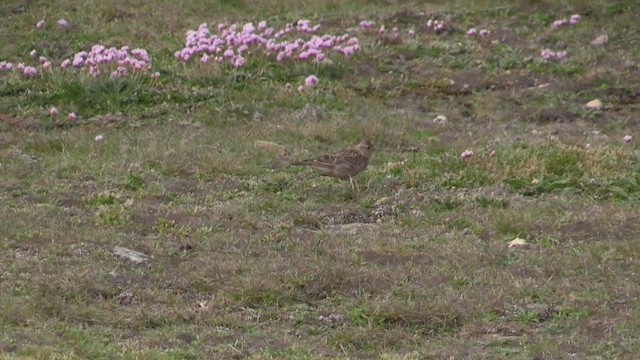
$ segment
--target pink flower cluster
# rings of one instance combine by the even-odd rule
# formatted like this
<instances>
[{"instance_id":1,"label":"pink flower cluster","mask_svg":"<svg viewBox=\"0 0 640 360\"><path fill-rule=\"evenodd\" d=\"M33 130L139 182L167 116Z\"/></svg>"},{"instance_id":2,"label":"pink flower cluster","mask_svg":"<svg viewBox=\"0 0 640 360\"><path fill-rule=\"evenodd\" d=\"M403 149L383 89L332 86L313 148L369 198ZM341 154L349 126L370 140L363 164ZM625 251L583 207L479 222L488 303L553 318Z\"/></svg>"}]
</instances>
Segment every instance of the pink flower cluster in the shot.
<instances>
[{"instance_id":1,"label":"pink flower cluster","mask_svg":"<svg viewBox=\"0 0 640 360\"><path fill-rule=\"evenodd\" d=\"M14 71L22 75L27 78L34 78L38 76L39 72L38 68L31 66L26 65L23 63L19 63L14 66L11 62L2 61L0 64L0 72L9 72ZM50 68L50 62L46 62L41 64L43 69Z\"/></svg>"},{"instance_id":2,"label":"pink flower cluster","mask_svg":"<svg viewBox=\"0 0 640 360\"><path fill-rule=\"evenodd\" d=\"M445 22L441 20L431 19L427 21L426 26L427 29L432 30L437 33L439 33L445 30Z\"/></svg>"},{"instance_id":3,"label":"pink flower cluster","mask_svg":"<svg viewBox=\"0 0 640 360\"><path fill-rule=\"evenodd\" d=\"M10 71L13 69L13 64L9 62L5 61L1 61L3 62L0 62L0 71L5 71L3 72Z\"/></svg>"},{"instance_id":4,"label":"pink flower cluster","mask_svg":"<svg viewBox=\"0 0 640 360\"><path fill-rule=\"evenodd\" d=\"M582 17L578 14L573 14L568 21L566 18L565 18L554 21L553 26L556 30L568 24L571 25L576 25Z\"/></svg>"},{"instance_id":5,"label":"pink flower cluster","mask_svg":"<svg viewBox=\"0 0 640 360\"><path fill-rule=\"evenodd\" d=\"M467 149L461 153L461 157L463 160L472 157L474 154L473 150L469 149Z\"/></svg>"},{"instance_id":6,"label":"pink flower cluster","mask_svg":"<svg viewBox=\"0 0 640 360\"><path fill-rule=\"evenodd\" d=\"M321 36L313 35L306 40L301 37L293 40L294 36L314 34L319 31L321 25L313 25L307 20L300 20L295 25L287 23L283 29L277 30L272 27L268 27L265 21L258 22L257 29L252 22L242 26L235 24L230 25L218 24L213 32L206 23L200 24L197 30L188 30L186 34L185 47L173 53L176 59L185 63L198 56L201 63L213 62L220 63L227 62L237 69L244 66L249 55L260 53L268 57L275 57L276 62L282 62L290 60L323 62L330 51L348 57L354 55L360 48L358 39L347 34L337 36L326 34Z\"/></svg>"},{"instance_id":7,"label":"pink flower cluster","mask_svg":"<svg viewBox=\"0 0 640 360\"><path fill-rule=\"evenodd\" d=\"M137 72L147 72L151 67L151 59L145 49L138 48L131 50L128 46L124 46L119 49L112 47L108 48L100 44L92 45L91 52L81 51L77 53L71 58L65 59L61 64L61 68L66 69L72 67L77 69L88 68L91 76L96 77L100 76L105 68L110 71L110 78L114 79L126 77L130 71Z\"/></svg>"},{"instance_id":8,"label":"pink flower cluster","mask_svg":"<svg viewBox=\"0 0 640 360\"><path fill-rule=\"evenodd\" d=\"M365 20L364 20L359 23L359 28L362 30L366 30L371 29L375 27L375 23L373 21Z\"/></svg>"},{"instance_id":9,"label":"pink flower cluster","mask_svg":"<svg viewBox=\"0 0 640 360\"><path fill-rule=\"evenodd\" d=\"M362 20L358 26L360 30L365 31L375 28L375 22L367 20ZM398 27L393 27L391 30L391 36L394 38L400 38L400 32ZM386 33L386 28L384 24L378 28L377 32L380 36ZM411 38L415 36L415 30L410 28L407 32L407 38Z\"/></svg>"},{"instance_id":10,"label":"pink flower cluster","mask_svg":"<svg viewBox=\"0 0 640 360\"><path fill-rule=\"evenodd\" d=\"M30 66L23 63L14 64L6 61L0 61L0 72L15 72L20 74L25 77L30 79L35 78L39 75L41 71L50 70L52 66L50 61L44 56L38 56L37 50L32 50L29 54L34 60L38 61L38 65L40 65L40 69L34 66Z\"/></svg>"},{"instance_id":11,"label":"pink flower cluster","mask_svg":"<svg viewBox=\"0 0 640 360\"><path fill-rule=\"evenodd\" d=\"M490 31L486 29L482 29L479 31L475 28L470 28L466 33L467 37L476 37L478 34L481 38L485 38L489 36L490 35Z\"/></svg>"},{"instance_id":12,"label":"pink flower cluster","mask_svg":"<svg viewBox=\"0 0 640 360\"><path fill-rule=\"evenodd\" d=\"M543 49L541 52L541 57L546 61L560 61L565 59L567 55L567 51L561 51L555 52L549 49Z\"/></svg>"},{"instance_id":13,"label":"pink flower cluster","mask_svg":"<svg viewBox=\"0 0 640 360\"><path fill-rule=\"evenodd\" d=\"M151 58L145 49L136 49L130 50L129 46L124 46L119 49L112 47L108 48L100 44L92 45L91 52L81 51L77 53L71 58L63 60L60 66L64 69L73 67L77 69L88 68L89 74L94 77L98 77L104 72L109 73L112 79L126 77L130 72L137 73L146 73L151 67ZM38 51L34 49L29 52L30 57L37 61L40 67L28 66L23 63L14 64L4 61L0 62L0 73L14 71L21 74L27 78L34 78L44 71L51 71L53 68L52 63L45 56L39 56ZM65 19L61 19L57 22L59 27L65 29L70 25ZM35 25L38 30L44 29L45 25L44 20L41 20ZM150 76L153 80L157 80L161 75L156 72Z\"/></svg>"},{"instance_id":14,"label":"pink flower cluster","mask_svg":"<svg viewBox=\"0 0 640 360\"><path fill-rule=\"evenodd\" d=\"M59 111L58 108L54 106L49 111L49 116L53 117L51 118L55 118L59 115ZM70 122L75 122L77 119L77 114L74 112L72 112L67 115L67 120Z\"/></svg>"},{"instance_id":15,"label":"pink flower cluster","mask_svg":"<svg viewBox=\"0 0 640 360\"><path fill-rule=\"evenodd\" d=\"M59 19L57 22L59 28L61 29L65 29L69 28L69 23L67 20L63 19ZM36 29L39 30L39 31L44 29L45 27L45 21L43 20L41 20L36 23Z\"/></svg>"}]
</instances>

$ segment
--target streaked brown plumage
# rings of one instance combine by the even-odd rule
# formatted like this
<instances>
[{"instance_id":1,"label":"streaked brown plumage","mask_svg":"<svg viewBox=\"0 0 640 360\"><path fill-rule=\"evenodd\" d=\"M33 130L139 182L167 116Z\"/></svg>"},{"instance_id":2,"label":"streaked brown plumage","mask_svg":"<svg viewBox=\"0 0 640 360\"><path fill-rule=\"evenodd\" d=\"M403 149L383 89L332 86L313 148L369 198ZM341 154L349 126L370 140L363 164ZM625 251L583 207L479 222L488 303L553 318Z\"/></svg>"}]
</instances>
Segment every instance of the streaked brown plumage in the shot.
<instances>
[{"instance_id":1,"label":"streaked brown plumage","mask_svg":"<svg viewBox=\"0 0 640 360\"><path fill-rule=\"evenodd\" d=\"M292 162L291 165L306 165L311 167L323 175L333 177L342 180L350 180L364 170L368 165L371 154L373 150L373 145L369 139L365 138L357 145L354 148L319 157L314 159Z\"/></svg>"}]
</instances>

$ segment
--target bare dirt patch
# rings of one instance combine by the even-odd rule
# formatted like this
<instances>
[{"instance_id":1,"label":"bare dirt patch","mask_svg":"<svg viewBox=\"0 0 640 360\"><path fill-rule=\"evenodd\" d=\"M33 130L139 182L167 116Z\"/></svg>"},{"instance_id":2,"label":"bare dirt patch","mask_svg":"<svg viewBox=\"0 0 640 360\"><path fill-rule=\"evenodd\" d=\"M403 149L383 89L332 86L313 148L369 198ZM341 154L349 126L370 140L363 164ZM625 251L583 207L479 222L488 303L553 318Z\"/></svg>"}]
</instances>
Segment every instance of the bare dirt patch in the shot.
<instances>
[{"instance_id":1,"label":"bare dirt patch","mask_svg":"<svg viewBox=\"0 0 640 360\"><path fill-rule=\"evenodd\" d=\"M10 115L4 115L0 114L0 123L5 127L9 129L25 130L32 131L39 131L45 129L45 126L39 121L34 119L14 116Z\"/></svg>"},{"instance_id":2,"label":"bare dirt patch","mask_svg":"<svg viewBox=\"0 0 640 360\"><path fill-rule=\"evenodd\" d=\"M364 262L384 266L402 267L414 264L418 264L422 266L428 266L427 258L423 256L413 255L403 255L390 252L382 252L371 250L362 250L358 252Z\"/></svg>"}]
</instances>

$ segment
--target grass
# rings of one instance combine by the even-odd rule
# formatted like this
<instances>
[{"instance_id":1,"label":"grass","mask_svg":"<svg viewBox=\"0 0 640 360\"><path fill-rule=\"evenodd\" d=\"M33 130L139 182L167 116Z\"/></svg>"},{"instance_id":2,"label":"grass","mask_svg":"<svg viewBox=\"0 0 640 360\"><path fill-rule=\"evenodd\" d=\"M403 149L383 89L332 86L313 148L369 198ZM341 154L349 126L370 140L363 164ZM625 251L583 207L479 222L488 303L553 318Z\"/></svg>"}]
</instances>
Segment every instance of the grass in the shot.
<instances>
[{"instance_id":1,"label":"grass","mask_svg":"<svg viewBox=\"0 0 640 360\"><path fill-rule=\"evenodd\" d=\"M96 43L147 48L161 77L156 82L143 75L115 81L59 71L31 80L0 72L0 356L10 358L276 359L355 358L408 359L436 358L583 359L630 358L640 351L637 271L640 177L637 146L638 90L638 5L632 1L515 2L507 5L494 1L393 2L388 6L360 0L299 3L295 1L221 1L204 8L199 2L27 2L10 0L0 11L5 21L0 37L16 40L0 48L0 60L30 63L28 52L35 48L58 65L63 59ZM307 17L330 34L353 33L363 48L353 58L326 64L276 64L261 57L238 69L175 62L173 52L184 46L184 33L202 23L259 21L258 12L275 27ZM356 144L365 128L377 148L369 168L357 178L361 192L302 168L286 166L286 160L310 157ZM400 28L401 41L356 29L365 18ZM113 255L116 245L144 253L150 260L138 265ZM576 13L583 15L579 25L552 31L552 21ZM542 48L568 51L566 62L541 62ZM255 148L256 140L284 145L284 157ZM301 94L296 89L310 73L320 77L319 87ZM490 29L490 40L468 39L464 34L469 27ZM438 35L423 28L429 18L443 19L448 28ZM608 33L610 41L600 48L588 45L599 34ZM588 111L583 105L598 97L606 107ZM63 32L54 26L58 18L67 18L72 28ZM507 243L517 237L527 240L527 246L509 249ZM46 19L46 31L35 32L36 21ZM74 124L63 120L72 111L79 115ZM474 156L462 161L460 153L472 148ZM61 111L56 119L47 115L53 105ZM414 40L404 36L410 27L417 31Z\"/></svg>"}]
</instances>

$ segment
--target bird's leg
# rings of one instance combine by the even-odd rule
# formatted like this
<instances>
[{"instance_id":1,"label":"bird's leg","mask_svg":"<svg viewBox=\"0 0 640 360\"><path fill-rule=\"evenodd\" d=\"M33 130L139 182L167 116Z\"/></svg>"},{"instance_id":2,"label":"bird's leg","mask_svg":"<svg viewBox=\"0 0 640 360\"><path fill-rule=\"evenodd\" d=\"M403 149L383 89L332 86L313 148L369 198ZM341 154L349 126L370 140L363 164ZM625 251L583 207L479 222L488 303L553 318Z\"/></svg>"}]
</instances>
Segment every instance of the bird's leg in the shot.
<instances>
[{"instance_id":1,"label":"bird's leg","mask_svg":"<svg viewBox=\"0 0 640 360\"><path fill-rule=\"evenodd\" d=\"M352 190L359 194L359 190L358 185L356 181L354 181L353 177L350 176L349 178ZM354 186L355 184L355 188Z\"/></svg>"}]
</instances>

